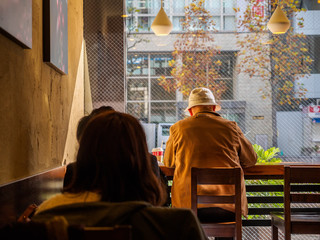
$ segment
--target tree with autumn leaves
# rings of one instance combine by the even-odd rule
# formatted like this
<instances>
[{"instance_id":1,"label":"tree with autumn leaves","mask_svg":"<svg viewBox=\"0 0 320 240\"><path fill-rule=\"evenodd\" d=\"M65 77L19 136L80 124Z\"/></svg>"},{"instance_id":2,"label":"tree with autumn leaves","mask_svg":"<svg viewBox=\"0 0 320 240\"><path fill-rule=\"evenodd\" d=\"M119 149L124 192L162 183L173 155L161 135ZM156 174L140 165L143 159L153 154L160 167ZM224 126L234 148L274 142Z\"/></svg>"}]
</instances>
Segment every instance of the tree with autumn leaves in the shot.
<instances>
[{"instance_id":1,"label":"tree with autumn leaves","mask_svg":"<svg viewBox=\"0 0 320 240\"><path fill-rule=\"evenodd\" d=\"M192 0L191 4L185 7L185 16L181 22L183 30L183 33L178 35L174 44L173 59L169 62L169 66L172 67L171 74L173 78L169 78L162 76L158 79L161 86L168 92L179 90L184 96L188 96L192 89L196 87L206 87L212 90L216 97L220 99L221 94L225 92L227 88L225 82L219 79L219 75L217 70L222 63L218 60L214 60L214 57L221 52L218 47L214 45L214 39L212 33L216 32L215 25L212 16L205 8L204 5L205 0Z\"/></svg>"},{"instance_id":2,"label":"tree with autumn leaves","mask_svg":"<svg viewBox=\"0 0 320 240\"><path fill-rule=\"evenodd\" d=\"M271 6L265 6L264 1L258 0L249 0L247 8L239 20L239 28L248 34L238 34L238 38L237 42L240 49L238 56L240 61L237 67L239 73L244 72L251 78L257 77L265 82L265 87L260 90L262 98L271 98L272 108L272 123L273 133L272 142L273 146L277 146L277 132L276 113L283 106L294 108L300 104L300 100L305 94L307 90L296 80L310 74L310 67L312 60L308 52L306 36L302 33L296 33L292 25L286 34L273 34L267 30L266 24L269 16L260 11L257 15L252 10L266 7L274 11L278 2L272 2ZM296 2L292 0L282 0L281 5L284 12L291 20L295 17L296 13L302 11L296 7ZM303 19L297 19L299 27L303 27ZM234 10L238 12L239 8Z\"/></svg>"}]
</instances>

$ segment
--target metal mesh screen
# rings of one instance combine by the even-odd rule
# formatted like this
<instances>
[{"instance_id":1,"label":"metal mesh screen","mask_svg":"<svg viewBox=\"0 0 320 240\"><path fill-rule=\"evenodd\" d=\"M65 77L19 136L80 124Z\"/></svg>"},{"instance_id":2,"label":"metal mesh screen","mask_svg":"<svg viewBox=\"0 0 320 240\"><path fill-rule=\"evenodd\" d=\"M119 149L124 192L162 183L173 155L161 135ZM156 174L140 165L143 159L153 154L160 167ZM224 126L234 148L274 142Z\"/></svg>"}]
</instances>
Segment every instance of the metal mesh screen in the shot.
<instances>
[{"instance_id":1,"label":"metal mesh screen","mask_svg":"<svg viewBox=\"0 0 320 240\"><path fill-rule=\"evenodd\" d=\"M169 36L155 36L150 28L159 8L160 1L152 0L126 0L127 15L126 22L127 35L126 110L148 124L171 124L189 115L184 110L187 105L188 94L195 87L205 86L212 90L222 107L221 115L237 122L250 141L261 146L266 150L272 147L279 147L279 157L284 161L290 161L315 163L319 161L320 122L318 105L320 96L319 73L320 69L318 53L320 49L319 28L311 24L313 16L319 16L319 10L304 0L291 6L290 1L284 1L284 8L292 23L292 27L285 35L272 35L265 26L275 6L264 0L245 0L241 1L231 0L204 1L196 0L167 0L163 1L165 11L173 24L173 29ZM148 136L159 139L156 131L148 133ZM161 142L155 141L155 146L168 139L163 135ZM299 12L302 7L307 8L306 12ZM301 19L304 19L304 29L302 26Z\"/></svg>"},{"instance_id":2,"label":"metal mesh screen","mask_svg":"<svg viewBox=\"0 0 320 240\"><path fill-rule=\"evenodd\" d=\"M91 91L93 106L93 108L97 108L103 105L109 105L113 107L117 110L124 111L125 94L124 63L125 54L124 47L124 33L123 10L124 6L122 1L102 0L84 0L84 37L85 37L88 62L89 76Z\"/></svg>"},{"instance_id":3,"label":"metal mesh screen","mask_svg":"<svg viewBox=\"0 0 320 240\"><path fill-rule=\"evenodd\" d=\"M160 0L130 0L122 1L84 0L85 33L93 106L110 105L118 110L125 111L139 118L145 128L148 139L149 150L166 142L171 124L189 115L185 111L189 92L195 87L203 86L208 87L213 91L222 107L220 113L223 117L237 122L252 144L258 144L266 150L272 147L279 148L278 156L282 161L316 163L320 163L320 28L315 23L320 21L320 5L308 0L291 1L282 0L283 8L290 18L292 28L285 35L273 35L266 29L266 24L275 7L266 0L163 0L164 8L173 25L173 29L169 36L155 36L150 27L160 7ZM244 227L244 239L271 239L270 228L260 227ZM320 239L314 236L293 236L293 239ZM308 11L299 12L302 7Z\"/></svg>"}]
</instances>

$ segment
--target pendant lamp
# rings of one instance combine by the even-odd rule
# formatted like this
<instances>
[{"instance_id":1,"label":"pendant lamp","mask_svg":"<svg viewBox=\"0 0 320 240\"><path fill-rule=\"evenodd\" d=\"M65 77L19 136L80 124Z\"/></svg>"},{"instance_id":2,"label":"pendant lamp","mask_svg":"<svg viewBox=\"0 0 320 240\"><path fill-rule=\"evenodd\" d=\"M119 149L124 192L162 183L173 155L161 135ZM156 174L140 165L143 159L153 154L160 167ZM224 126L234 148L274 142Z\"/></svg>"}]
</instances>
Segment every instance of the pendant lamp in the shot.
<instances>
[{"instance_id":1,"label":"pendant lamp","mask_svg":"<svg viewBox=\"0 0 320 240\"><path fill-rule=\"evenodd\" d=\"M278 5L276 9L272 15L267 25L268 29L274 34L284 34L289 29L290 25L290 21L282 10L279 4Z\"/></svg>"},{"instance_id":2,"label":"pendant lamp","mask_svg":"<svg viewBox=\"0 0 320 240\"><path fill-rule=\"evenodd\" d=\"M157 36L163 36L168 35L171 31L173 27L173 26L170 20L164 10L162 4L162 0L161 1L161 7L151 26L151 28Z\"/></svg>"}]
</instances>

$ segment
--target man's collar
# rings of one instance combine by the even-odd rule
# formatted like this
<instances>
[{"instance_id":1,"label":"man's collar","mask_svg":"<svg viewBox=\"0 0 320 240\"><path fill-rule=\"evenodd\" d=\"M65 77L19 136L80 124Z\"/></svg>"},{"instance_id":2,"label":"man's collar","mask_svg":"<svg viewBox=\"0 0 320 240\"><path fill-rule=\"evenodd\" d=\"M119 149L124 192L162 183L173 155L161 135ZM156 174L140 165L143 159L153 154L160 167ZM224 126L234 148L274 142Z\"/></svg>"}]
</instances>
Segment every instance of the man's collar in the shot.
<instances>
[{"instance_id":1,"label":"man's collar","mask_svg":"<svg viewBox=\"0 0 320 240\"><path fill-rule=\"evenodd\" d=\"M202 111L198 112L194 115L196 119L200 114L212 114L216 116L221 116L221 115L215 112L211 111Z\"/></svg>"}]
</instances>

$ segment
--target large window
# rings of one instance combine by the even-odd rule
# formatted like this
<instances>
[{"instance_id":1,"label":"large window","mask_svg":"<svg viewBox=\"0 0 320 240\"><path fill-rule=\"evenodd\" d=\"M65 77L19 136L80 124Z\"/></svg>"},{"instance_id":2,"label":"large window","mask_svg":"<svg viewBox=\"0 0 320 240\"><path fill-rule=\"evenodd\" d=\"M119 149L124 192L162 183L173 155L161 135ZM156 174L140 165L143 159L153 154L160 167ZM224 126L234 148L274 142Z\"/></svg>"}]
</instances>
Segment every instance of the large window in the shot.
<instances>
[{"instance_id":1,"label":"large window","mask_svg":"<svg viewBox=\"0 0 320 240\"><path fill-rule=\"evenodd\" d=\"M127 19L127 26L139 29L139 32L151 32L150 27L160 8L160 0L127 0L128 4L127 3L128 9L135 10L129 14L131 19ZM210 13L213 17L215 24L216 30L221 31L236 31L236 21L234 8L236 7L236 0L211 0L209 1L205 1L205 7ZM191 3L187 0L163 0L163 6L165 11L173 24L173 32L181 32L182 30L181 20L183 20L184 14L184 7Z\"/></svg>"}]
</instances>

